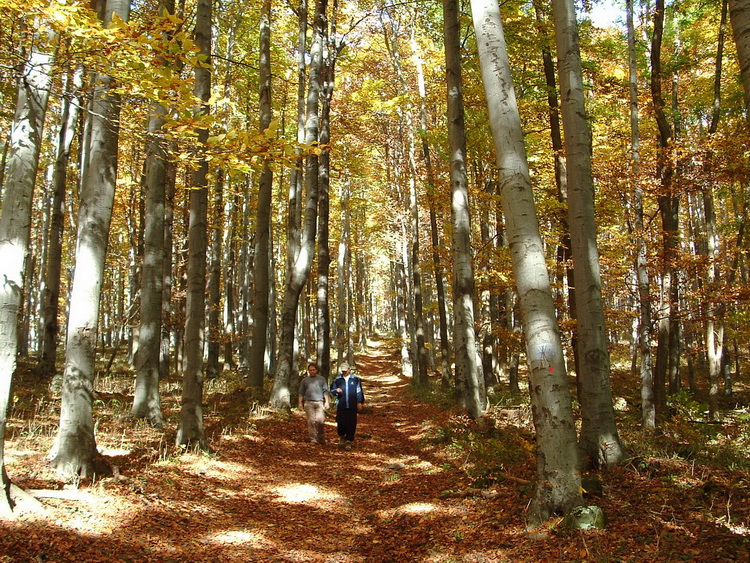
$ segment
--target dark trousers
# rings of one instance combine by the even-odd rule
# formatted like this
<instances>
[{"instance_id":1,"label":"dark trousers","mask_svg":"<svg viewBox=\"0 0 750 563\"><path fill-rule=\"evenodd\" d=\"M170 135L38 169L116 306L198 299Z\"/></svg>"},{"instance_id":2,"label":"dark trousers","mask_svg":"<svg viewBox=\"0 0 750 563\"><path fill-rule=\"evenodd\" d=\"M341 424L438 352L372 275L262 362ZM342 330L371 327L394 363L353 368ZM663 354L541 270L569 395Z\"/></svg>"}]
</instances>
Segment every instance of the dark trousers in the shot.
<instances>
[{"instance_id":1,"label":"dark trousers","mask_svg":"<svg viewBox=\"0 0 750 563\"><path fill-rule=\"evenodd\" d=\"M354 439L357 425L357 409L338 409L336 414L337 430L338 436L343 437L348 441L353 441Z\"/></svg>"}]
</instances>

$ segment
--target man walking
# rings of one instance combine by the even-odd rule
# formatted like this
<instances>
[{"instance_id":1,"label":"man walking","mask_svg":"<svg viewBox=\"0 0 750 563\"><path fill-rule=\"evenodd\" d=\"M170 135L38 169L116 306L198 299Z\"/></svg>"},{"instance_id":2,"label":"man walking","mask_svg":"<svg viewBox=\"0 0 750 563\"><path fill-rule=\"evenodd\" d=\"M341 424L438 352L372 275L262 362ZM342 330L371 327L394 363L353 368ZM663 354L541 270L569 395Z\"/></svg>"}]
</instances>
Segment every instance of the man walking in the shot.
<instances>
[{"instance_id":1,"label":"man walking","mask_svg":"<svg viewBox=\"0 0 750 563\"><path fill-rule=\"evenodd\" d=\"M344 362L340 367L340 375L336 377L331 386L331 394L338 399L336 419L339 439L339 446L351 451L356 431L358 413L362 411L365 400L360 378L351 374L348 363Z\"/></svg>"},{"instance_id":2,"label":"man walking","mask_svg":"<svg viewBox=\"0 0 750 563\"><path fill-rule=\"evenodd\" d=\"M299 389L298 406L301 410L304 407L307 419L309 436L312 444L324 444L324 432L325 410L328 409L329 403L327 384L325 378L318 373L318 365L314 362L309 362L307 370L309 375L301 381Z\"/></svg>"}]
</instances>

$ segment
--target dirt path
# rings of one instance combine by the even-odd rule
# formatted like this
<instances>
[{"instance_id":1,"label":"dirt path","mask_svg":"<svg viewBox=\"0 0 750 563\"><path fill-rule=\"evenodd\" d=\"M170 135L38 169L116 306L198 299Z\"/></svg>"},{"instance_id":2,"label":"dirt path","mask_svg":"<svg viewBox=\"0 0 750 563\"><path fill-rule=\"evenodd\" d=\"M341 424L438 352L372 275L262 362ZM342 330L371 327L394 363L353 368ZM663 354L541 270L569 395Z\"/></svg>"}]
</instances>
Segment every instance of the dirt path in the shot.
<instances>
[{"instance_id":1,"label":"dirt path","mask_svg":"<svg viewBox=\"0 0 750 563\"><path fill-rule=\"evenodd\" d=\"M206 383L204 415L207 436L215 452L210 455L174 450L174 427L179 410L179 385L166 384L163 405L172 429L164 433L122 415L130 404L128 396L98 393L105 406L97 409L97 443L101 452L121 468L123 479L108 477L64 490L44 462L57 428L59 406L31 385L17 402L34 406L13 417L5 452L9 475L23 489L47 489L43 513L18 510L15 522L0 522L0 562L225 562L436 563L612 561L634 563L647 560L660 563L688 559L696 563L749 560L745 531L720 525L725 506L734 501L736 522L745 522L746 496L720 474L700 473L705 480L696 491L664 485L676 469L663 459L639 471L620 466L607 471L604 495L594 499L608 517L607 529L585 532L557 528L555 523L529 534L524 527L523 514L532 490L516 478L533 479L532 440L500 423L495 427L450 419L453 441L439 443L433 438L451 415L434 406L413 400L408 380L397 376L398 354L381 343L357 359L369 407L360 417L355 450L338 450L333 415L326 422L327 446L309 444L303 412L273 413L255 407L250 417L240 376ZM463 497L441 495L445 491L466 491L469 484L463 470L480 458L486 463L495 464L512 479L496 481L489 490ZM132 381L128 373L112 383L115 389L123 389ZM714 503L711 490L730 492ZM698 477L686 471L685 482ZM486 450L493 443L504 451Z\"/></svg>"},{"instance_id":2,"label":"dirt path","mask_svg":"<svg viewBox=\"0 0 750 563\"><path fill-rule=\"evenodd\" d=\"M326 421L327 445L309 444L303 411L295 410L291 414L261 413L247 419L247 405L233 394L207 394L205 412L206 430L216 451L213 455L169 453L168 436L147 440L115 461L121 464L124 480L102 479L84 489L69 491L70 498L44 498L45 515L23 515L0 534L0 561L147 561L236 562L269 561L352 562L455 561L459 553L478 552L482 536L474 505L482 500L438 498L442 491L466 487L463 474L447 464L429 438L429 421L441 415L440 408L411 400L409 381L397 375L397 355L383 344L373 346L357 363L367 400L367 409L360 417L354 451L338 449L333 413ZM16 482L26 489L55 487L33 468L44 464L41 458L11 469ZM106 444L134 431L132 421L97 438L104 453ZM232 409L240 409L241 426L226 427ZM497 560L476 554L470 561Z\"/></svg>"},{"instance_id":3,"label":"dirt path","mask_svg":"<svg viewBox=\"0 0 750 563\"><path fill-rule=\"evenodd\" d=\"M252 477L253 486L242 493L246 502L232 504L232 509L224 512L223 529L229 529L244 521L244 529L252 534L254 545L225 545L223 555L227 560L340 561L394 561L429 560L431 544L436 556L446 554L444 533L451 534L448 519L461 524L464 511L445 508L436 499L443 490L463 487L463 476L454 470L446 471L427 445L427 422L440 413L439 408L410 400L409 381L396 375L396 357L381 345L373 348L358 361L357 370L362 378L367 401L367 411L360 416L354 451L348 452L337 448L334 417L328 417L326 425L327 445L309 445L303 413L297 410L287 422L270 421L259 424L260 440L241 441L231 456L234 460L243 459L257 468ZM459 533L450 541L462 541Z\"/></svg>"}]
</instances>

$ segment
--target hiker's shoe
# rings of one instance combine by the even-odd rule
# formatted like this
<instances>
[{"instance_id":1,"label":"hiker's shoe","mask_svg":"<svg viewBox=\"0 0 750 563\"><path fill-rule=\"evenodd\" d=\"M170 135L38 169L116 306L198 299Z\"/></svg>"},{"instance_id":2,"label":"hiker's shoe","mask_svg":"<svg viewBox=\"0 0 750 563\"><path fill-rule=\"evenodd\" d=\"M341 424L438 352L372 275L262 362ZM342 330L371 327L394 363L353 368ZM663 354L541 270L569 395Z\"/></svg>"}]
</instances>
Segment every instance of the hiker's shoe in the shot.
<instances>
[{"instance_id":1,"label":"hiker's shoe","mask_svg":"<svg viewBox=\"0 0 750 563\"><path fill-rule=\"evenodd\" d=\"M351 451L353 446L351 442L346 442L344 448L347 451Z\"/></svg>"},{"instance_id":2,"label":"hiker's shoe","mask_svg":"<svg viewBox=\"0 0 750 563\"><path fill-rule=\"evenodd\" d=\"M346 442L344 437L340 437L338 443L338 447L343 448Z\"/></svg>"}]
</instances>

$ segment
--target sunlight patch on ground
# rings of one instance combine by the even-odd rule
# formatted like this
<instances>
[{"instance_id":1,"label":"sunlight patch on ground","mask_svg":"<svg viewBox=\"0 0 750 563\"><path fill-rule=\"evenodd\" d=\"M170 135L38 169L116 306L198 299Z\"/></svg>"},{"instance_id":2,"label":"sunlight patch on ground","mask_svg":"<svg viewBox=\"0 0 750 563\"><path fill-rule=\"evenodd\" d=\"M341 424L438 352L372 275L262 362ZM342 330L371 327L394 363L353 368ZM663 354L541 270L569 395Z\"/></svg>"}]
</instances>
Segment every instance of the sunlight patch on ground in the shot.
<instances>
[{"instance_id":1,"label":"sunlight patch on ground","mask_svg":"<svg viewBox=\"0 0 750 563\"><path fill-rule=\"evenodd\" d=\"M171 459L163 460L155 465L172 465L177 461L181 470L224 479L228 476L235 477L239 477L248 473L254 473L251 467L244 464L220 461L202 455L188 454L184 454L175 459Z\"/></svg>"},{"instance_id":2,"label":"sunlight patch on ground","mask_svg":"<svg viewBox=\"0 0 750 563\"><path fill-rule=\"evenodd\" d=\"M339 496L323 490L316 486L304 483L294 483L275 488L272 490L278 497L277 502L296 503L304 503L314 501L339 499Z\"/></svg>"},{"instance_id":3,"label":"sunlight patch on ground","mask_svg":"<svg viewBox=\"0 0 750 563\"><path fill-rule=\"evenodd\" d=\"M456 507L454 506L449 508L436 503L415 502L388 509L379 511L376 513L379 518L384 520L393 518L399 515L424 515L428 514L435 515L447 515L456 516Z\"/></svg>"},{"instance_id":4,"label":"sunlight patch on ground","mask_svg":"<svg viewBox=\"0 0 750 563\"><path fill-rule=\"evenodd\" d=\"M119 456L125 456L131 453L131 449L115 448L105 448L99 447L98 449L100 454L104 456L108 456L112 457Z\"/></svg>"},{"instance_id":5,"label":"sunlight patch on ground","mask_svg":"<svg viewBox=\"0 0 750 563\"><path fill-rule=\"evenodd\" d=\"M209 543L222 544L254 544L263 541L264 539L262 535L246 529L237 529L233 530L225 530L217 532L207 537L205 541Z\"/></svg>"},{"instance_id":6,"label":"sunlight patch on ground","mask_svg":"<svg viewBox=\"0 0 750 563\"><path fill-rule=\"evenodd\" d=\"M385 383L396 384L403 383L399 374L393 373L390 375L386 375L384 374L378 377L378 381L381 383Z\"/></svg>"}]
</instances>

